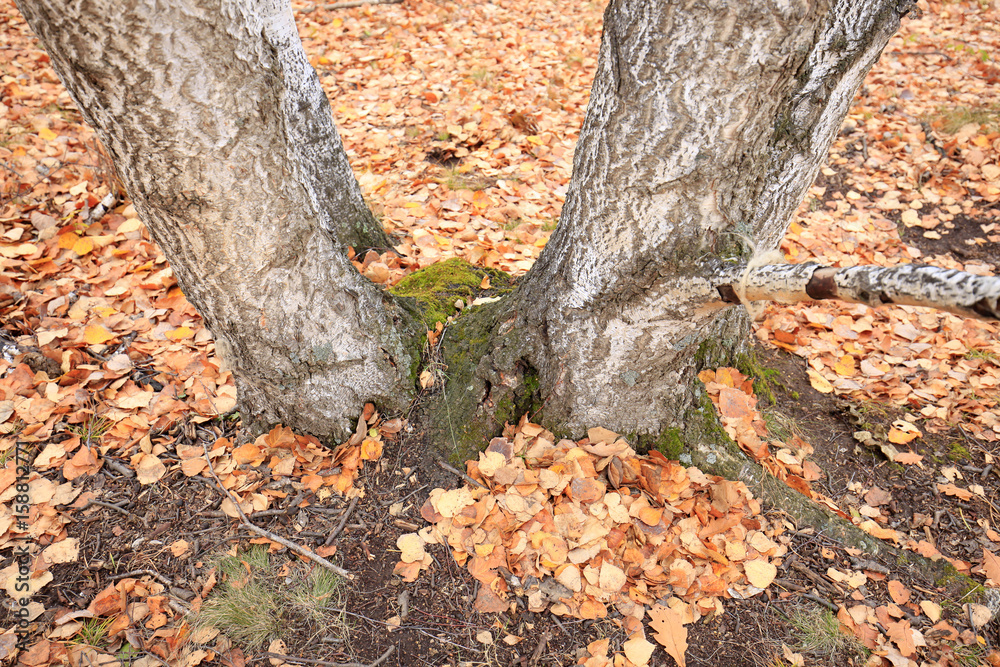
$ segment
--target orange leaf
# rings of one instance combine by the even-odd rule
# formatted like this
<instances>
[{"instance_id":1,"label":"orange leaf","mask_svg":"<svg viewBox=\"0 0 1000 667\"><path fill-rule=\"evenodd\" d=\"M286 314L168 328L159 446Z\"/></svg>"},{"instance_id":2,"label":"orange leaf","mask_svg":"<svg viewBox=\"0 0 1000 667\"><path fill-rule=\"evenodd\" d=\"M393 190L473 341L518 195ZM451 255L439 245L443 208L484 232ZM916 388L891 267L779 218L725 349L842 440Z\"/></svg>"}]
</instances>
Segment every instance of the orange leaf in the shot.
<instances>
[{"instance_id":1,"label":"orange leaf","mask_svg":"<svg viewBox=\"0 0 1000 667\"><path fill-rule=\"evenodd\" d=\"M911 593L902 583L896 580L890 580L888 584L888 589L890 596L895 603L899 605L903 605L909 600Z\"/></svg>"},{"instance_id":2,"label":"orange leaf","mask_svg":"<svg viewBox=\"0 0 1000 667\"><path fill-rule=\"evenodd\" d=\"M916 651L909 621L905 619L892 623L887 626L888 634L898 648L900 654L906 657L913 656Z\"/></svg>"},{"instance_id":3,"label":"orange leaf","mask_svg":"<svg viewBox=\"0 0 1000 667\"><path fill-rule=\"evenodd\" d=\"M895 444L906 444L920 436L920 431L915 432L911 431L905 432L893 426L888 433L888 440Z\"/></svg>"},{"instance_id":4,"label":"orange leaf","mask_svg":"<svg viewBox=\"0 0 1000 667\"><path fill-rule=\"evenodd\" d=\"M973 495L970 491L960 488L953 484L942 484L938 483L937 487L940 492L957 497L962 500L970 500Z\"/></svg>"},{"instance_id":5,"label":"orange leaf","mask_svg":"<svg viewBox=\"0 0 1000 667\"><path fill-rule=\"evenodd\" d=\"M235 449L232 453L234 461L238 464L250 464L255 466L260 464L264 460L265 456L259 447L252 443L247 443Z\"/></svg>"},{"instance_id":6,"label":"orange leaf","mask_svg":"<svg viewBox=\"0 0 1000 667\"><path fill-rule=\"evenodd\" d=\"M109 584L106 588L101 591L93 600L88 607L88 611L98 616L103 616L118 613L124 610L124 605L123 594L115 588L114 584Z\"/></svg>"},{"instance_id":7,"label":"orange leaf","mask_svg":"<svg viewBox=\"0 0 1000 667\"><path fill-rule=\"evenodd\" d=\"M379 459L382 453L382 442L370 438L365 438L361 445L361 460L373 461Z\"/></svg>"},{"instance_id":8,"label":"orange leaf","mask_svg":"<svg viewBox=\"0 0 1000 667\"><path fill-rule=\"evenodd\" d=\"M648 609L651 620L649 626L655 631L654 638L676 662L679 667L685 667L686 663L685 654L687 647L687 631L684 625L681 613L663 605L657 604Z\"/></svg>"},{"instance_id":9,"label":"orange leaf","mask_svg":"<svg viewBox=\"0 0 1000 667\"><path fill-rule=\"evenodd\" d=\"M738 418L754 414L753 408L750 403L750 397L744 392L728 387L724 387L720 390L719 399L719 410L722 416L730 418Z\"/></svg>"},{"instance_id":10,"label":"orange leaf","mask_svg":"<svg viewBox=\"0 0 1000 667\"><path fill-rule=\"evenodd\" d=\"M76 234L72 232L69 232L59 235L58 242L58 247L61 249L72 249L79 239L80 237Z\"/></svg>"},{"instance_id":11,"label":"orange leaf","mask_svg":"<svg viewBox=\"0 0 1000 667\"><path fill-rule=\"evenodd\" d=\"M834 367L835 372L839 375L846 377L850 377L854 375L856 371L855 366L855 361L853 357L849 355L843 355L838 361Z\"/></svg>"},{"instance_id":12,"label":"orange leaf","mask_svg":"<svg viewBox=\"0 0 1000 667\"><path fill-rule=\"evenodd\" d=\"M893 462L903 464L905 465L918 464L922 461L923 456L912 452L902 452L893 459Z\"/></svg>"}]
</instances>

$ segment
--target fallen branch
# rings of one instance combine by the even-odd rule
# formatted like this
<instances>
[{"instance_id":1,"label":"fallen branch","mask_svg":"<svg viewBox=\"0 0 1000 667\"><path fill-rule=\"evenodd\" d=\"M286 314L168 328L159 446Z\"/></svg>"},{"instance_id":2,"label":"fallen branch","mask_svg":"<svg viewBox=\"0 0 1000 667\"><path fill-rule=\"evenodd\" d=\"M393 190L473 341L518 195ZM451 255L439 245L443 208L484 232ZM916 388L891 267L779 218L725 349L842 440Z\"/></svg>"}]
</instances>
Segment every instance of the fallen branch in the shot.
<instances>
[{"instance_id":1,"label":"fallen branch","mask_svg":"<svg viewBox=\"0 0 1000 667\"><path fill-rule=\"evenodd\" d=\"M234 505L244 526L256 533L286 547L299 554L348 579L353 579L353 575L346 570L334 564L310 550L280 536L259 527L251 522L240 506L239 501L224 486L212 466L206 441L202 440L205 458L208 463L208 468L218 487Z\"/></svg>"},{"instance_id":2,"label":"fallen branch","mask_svg":"<svg viewBox=\"0 0 1000 667\"><path fill-rule=\"evenodd\" d=\"M841 268L825 267L812 262L801 264L781 264L752 267L739 279L716 286L724 301L730 303L767 300L782 303L795 303L808 300L835 299L877 307L886 304L896 304L929 307L950 312L960 316L1000 321L1000 277L982 276L960 271L924 265L905 264L892 267L860 266Z\"/></svg>"}]
</instances>

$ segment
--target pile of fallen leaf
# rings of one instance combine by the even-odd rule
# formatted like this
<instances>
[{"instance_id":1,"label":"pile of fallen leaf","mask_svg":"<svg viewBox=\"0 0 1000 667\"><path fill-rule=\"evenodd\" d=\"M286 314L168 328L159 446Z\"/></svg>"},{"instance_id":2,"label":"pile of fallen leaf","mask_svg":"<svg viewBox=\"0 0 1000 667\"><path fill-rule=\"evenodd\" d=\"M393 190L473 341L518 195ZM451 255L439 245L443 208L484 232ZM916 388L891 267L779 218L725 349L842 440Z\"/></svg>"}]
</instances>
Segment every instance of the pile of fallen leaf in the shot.
<instances>
[{"instance_id":1,"label":"pile of fallen leaf","mask_svg":"<svg viewBox=\"0 0 1000 667\"><path fill-rule=\"evenodd\" d=\"M752 379L732 368L703 371L699 376L718 411L720 420L728 435L773 476L879 539L890 540L902 547L934 560L945 558L961 572L971 573L970 563L944 556L930 540L914 540L885 525L890 518L879 509L892 497L885 491L876 487L866 490L855 482L851 488L863 496L865 503L859 508L842 509L831 499L815 491L809 482L820 478L821 469L807 458L813 448L794 435L788 445L772 439L756 405ZM858 590L870 582L885 579L885 573L875 569L862 568L846 571L831 566L826 573L828 579L842 586L857 604L839 607L837 619L869 649L898 667L910 667L920 648L945 641L976 645L980 638L972 629L960 632L942 618L941 605L929 599L911 602L912 592L897 580L888 580L888 591L893 603L883 605L863 604L865 598ZM940 492L967 500L976 494L986 499L982 485L970 485L967 491L953 483L961 474L955 467L946 467L941 471L951 482L936 484ZM984 547L982 564L975 572L984 576L987 587L1000 588L1000 558ZM888 437L892 443L903 444L919 436L907 422L893 425ZM993 618L993 612L983 605L971 604L966 612L976 627L983 627ZM933 624L930 638L911 626L910 619L923 613ZM920 465L921 455L893 450L896 463ZM786 652L784 657L794 665L804 665L802 657ZM986 535L1000 546L1000 534L987 527ZM854 556L861 557L863 553L855 550Z\"/></svg>"},{"instance_id":2,"label":"pile of fallen leaf","mask_svg":"<svg viewBox=\"0 0 1000 667\"><path fill-rule=\"evenodd\" d=\"M668 460L656 451L641 457L620 436L603 428L591 428L586 439L555 441L553 434L525 419L504 437L494 438L478 460L467 462L468 475L478 483L451 490L434 489L420 513L432 526L398 538L401 557L395 571L411 582L433 561L424 548L431 543L447 545L453 555L481 584L474 607L483 612L505 611L516 606L511 596L525 597L527 609L588 619L605 618L611 606L621 614L632 637L624 649L630 664L645 665L653 646L643 638L641 620L650 604L662 620L659 631L673 638L663 646L679 646L686 635L683 625L722 611L722 598L755 596L769 585L786 550L781 538L785 526L767 522L743 483L717 478ZM683 665L683 650L674 656Z\"/></svg>"}]
</instances>

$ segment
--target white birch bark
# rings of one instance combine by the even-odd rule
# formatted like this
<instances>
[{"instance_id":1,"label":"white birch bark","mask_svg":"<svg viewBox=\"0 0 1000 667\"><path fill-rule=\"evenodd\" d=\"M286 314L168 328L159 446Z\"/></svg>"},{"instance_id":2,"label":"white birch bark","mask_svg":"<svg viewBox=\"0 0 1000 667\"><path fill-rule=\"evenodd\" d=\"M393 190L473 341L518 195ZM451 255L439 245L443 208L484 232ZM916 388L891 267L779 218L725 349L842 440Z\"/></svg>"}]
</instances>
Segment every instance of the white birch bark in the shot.
<instances>
[{"instance_id":1,"label":"white birch bark","mask_svg":"<svg viewBox=\"0 0 1000 667\"><path fill-rule=\"evenodd\" d=\"M220 352L236 374L242 413L248 426L282 422L318 435L350 433L354 416L366 400L390 409L404 409L414 388L410 375L417 353L409 347L410 319L350 265L343 251L345 243L384 239L364 205L330 117L329 104L302 49L287 1L149 0L121 3L110 0L25 0L17 4L50 55L53 66L112 156L120 177L151 234L163 248L185 294L204 317Z\"/></svg>"},{"instance_id":2,"label":"white birch bark","mask_svg":"<svg viewBox=\"0 0 1000 667\"><path fill-rule=\"evenodd\" d=\"M729 302L752 301L774 301L788 304L811 300L833 299L864 304L874 307L891 304L929 307L967 317L1000 321L1000 277L976 275L956 270L924 265L907 264L890 267L862 266L842 268L827 267L811 263L768 265L751 268L741 280L720 285L720 291Z\"/></svg>"}]
</instances>

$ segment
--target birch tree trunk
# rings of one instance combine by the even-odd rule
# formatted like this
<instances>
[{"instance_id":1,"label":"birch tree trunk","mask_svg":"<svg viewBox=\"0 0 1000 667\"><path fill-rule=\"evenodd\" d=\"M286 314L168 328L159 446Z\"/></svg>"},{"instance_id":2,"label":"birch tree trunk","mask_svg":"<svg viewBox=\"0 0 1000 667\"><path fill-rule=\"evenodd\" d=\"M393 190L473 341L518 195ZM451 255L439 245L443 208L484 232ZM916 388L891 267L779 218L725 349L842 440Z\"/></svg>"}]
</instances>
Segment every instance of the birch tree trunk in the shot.
<instances>
[{"instance_id":1,"label":"birch tree trunk","mask_svg":"<svg viewBox=\"0 0 1000 667\"><path fill-rule=\"evenodd\" d=\"M893 0L841 0L814 3L777 1L680 3L663 0L612 0L606 9L599 63L587 115L575 153L573 176L559 225L533 269L509 303L479 315L493 336L490 344L477 347L461 342L483 337L472 320L452 329L447 340L449 371L460 380L447 405L445 434L457 441L475 438L508 415L510 405L542 412L534 418L557 432L579 434L594 424L669 445L699 421L696 371L710 357L731 354L745 344L749 327L743 309L718 308L717 285L731 263L746 265L749 246L763 251L775 248L818 170L859 86L911 5ZM460 373L469 356L483 358L471 373ZM481 404L479 420L454 419Z\"/></svg>"},{"instance_id":2,"label":"birch tree trunk","mask_svg":"<svg viewBox=\"0 0 1000 667\"><path fill-rule=\"evenodd\" d=\"M83 0L72 4L53 0L25 0L17 4L50 55L53 66L111 154L120 177L138 212L170 261L184 293L204 317L220 353L236 375L243 417L248 426L283 422L318 435L349 432L362 404L370 400L389 409L404 409L413 392L412 374L420 358L411 317L353 269L344 252L345 245L386 247L390 244L364 203L331 118L329 103L304 53L288 2L209 0L204 2Z\"/></svg>"}]
</instances>

